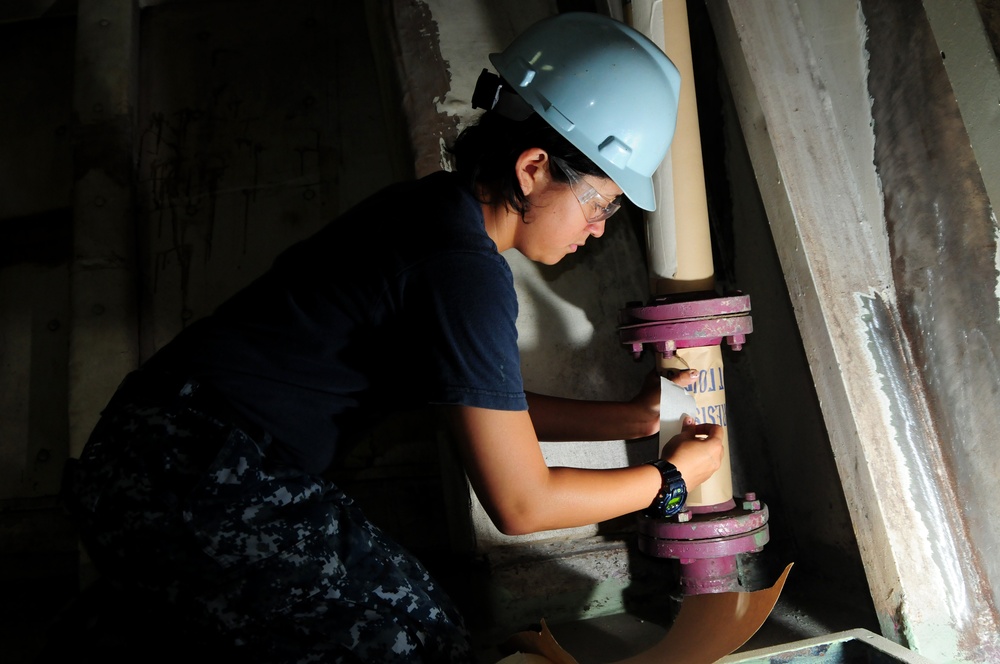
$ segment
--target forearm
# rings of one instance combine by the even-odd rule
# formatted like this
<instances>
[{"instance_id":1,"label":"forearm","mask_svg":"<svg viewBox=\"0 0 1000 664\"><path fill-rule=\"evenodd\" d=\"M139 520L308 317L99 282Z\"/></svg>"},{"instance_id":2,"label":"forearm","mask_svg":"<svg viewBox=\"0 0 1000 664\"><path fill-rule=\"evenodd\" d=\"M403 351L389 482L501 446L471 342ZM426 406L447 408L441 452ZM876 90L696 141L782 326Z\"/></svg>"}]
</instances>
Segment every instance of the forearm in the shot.
<instances>
[{"instance_id":1,"label":"forearm","mask_svg":"<svg viewBox=\"0 0 1000 664\"><path fill-rule=\"evenodd\" d=\"M611 469L587 469L556 467L550 469L546 481L539 489L539 494L534 501L530 519L525 520L518 529L522 533L582 526L597 523L647 508L660 490L662 482L659 470L647 464L634 467Z\"/></svg>"},{"instance_id":2,"label":"forearm","mask_svg":"<svg viewBox=\"0 0 1000 664\"><path fill-rule=\"evenodd\" d=\"M522 532L571 527L603 521L646 508L651 504L663 485L663 477L658 469L648 463L630 467L610 469L587 469L560 467L552 467L539 474L539 481L522 488L533 493L527 503L533 507L525 512L518 524ZM705 424L699 425L690 420L684 426L681 432L669 440L664 449L664 458L673 464L692 490L700 485L718 470L722 455L722 429L716 425Z\"/></svg>"},{"instance_id":3,"label":"forearm","mask_svg":"<svg viewBox=\"0 0 1000 664\"><path fill-rule=\"evenodd\" d=\"M500 531L512 535L591 524L623 515L648 506L662 485L659 472L651 466L610 469L549 468L544 459L528 413L521 411L499 411L467 407L452 407L447 410L467 474L484 508Z\"/></svg>"},{"instance_id":4,"label":"forearm","mask_svg":"<svg viewBox=\"0 0 1000 664\"><path fill-rule=\"evenodd\" d=\"M539 440L558 441L630 440L655 434L659 428L659 411L641 403L604 401L586 401L528 393L529 414Z\"/></svg>"},{"instance_id":5,"label":"forearm","mask_svg":"<svg viewBox=\"0 0 1000 664\"><path fill-rule=\"evenodd\" d=\"M502 411L464 406L453 406L445 409L469 479L484 508L500 531L512 535L597 523L645 508L652 502L662 486L662 477L657 469L647 464L624 468L600 469L548 467L537 439L532 421L526 411ZM692 422L670 440L664 450L665 455L679 470L691 489L703 482L718 468L722 455L722 428L715 425L696 425Z\"/></svg>"}]
</instances>

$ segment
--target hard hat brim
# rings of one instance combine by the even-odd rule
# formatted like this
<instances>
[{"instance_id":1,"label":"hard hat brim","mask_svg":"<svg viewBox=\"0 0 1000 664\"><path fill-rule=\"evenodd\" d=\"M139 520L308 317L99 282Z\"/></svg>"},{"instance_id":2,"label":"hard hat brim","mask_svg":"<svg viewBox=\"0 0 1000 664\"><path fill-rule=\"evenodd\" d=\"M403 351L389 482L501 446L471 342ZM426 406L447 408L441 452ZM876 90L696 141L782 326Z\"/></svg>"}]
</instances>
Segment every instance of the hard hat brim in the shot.
<instances>
[{"instance_id":1,"label":"hard hat brim","mask_svg":"<svg viewBox=\"0 0 1000 664\"><path fill-rule=\"evenodd\" d=\"M652 178L638 174L633 171L627 171L617 170L611 179L623 190L625 196L640 208L646 211L654 211L656 207L654 189Z\"/></svg>"}]
</instances>

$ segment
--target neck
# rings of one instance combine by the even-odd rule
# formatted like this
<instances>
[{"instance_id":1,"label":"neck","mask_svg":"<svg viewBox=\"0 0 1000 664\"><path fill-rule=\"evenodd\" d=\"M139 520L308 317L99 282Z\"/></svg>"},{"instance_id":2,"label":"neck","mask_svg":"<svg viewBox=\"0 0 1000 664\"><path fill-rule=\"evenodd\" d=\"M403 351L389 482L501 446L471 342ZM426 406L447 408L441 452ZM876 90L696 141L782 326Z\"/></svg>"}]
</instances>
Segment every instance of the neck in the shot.
<instances>
[{"instance_id":1,"label":"neck","mask_svg":"<svg viewBox=\"0 0 1000 664\"><path fill-rule=\"evenodd\" d=\"M485 224L485 228L488 235L495 243L500 253L514 246L514 238L519 216L507 204L494 205L483 203L482 208Z\"/></svg>"}]
</instances>

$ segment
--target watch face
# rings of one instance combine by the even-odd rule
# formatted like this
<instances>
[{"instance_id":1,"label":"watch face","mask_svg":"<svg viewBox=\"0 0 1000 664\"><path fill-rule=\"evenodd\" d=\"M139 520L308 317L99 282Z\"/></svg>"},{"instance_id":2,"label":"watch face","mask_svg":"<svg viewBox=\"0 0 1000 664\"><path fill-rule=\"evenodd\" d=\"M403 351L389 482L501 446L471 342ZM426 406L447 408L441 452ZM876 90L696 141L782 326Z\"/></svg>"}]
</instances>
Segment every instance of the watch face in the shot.
<instances>
[{"instance_id":1,"label":"watch face","mask_svg":"<svg viewBox=\"0 0 1000 664\"><path fill-rule=\"evenodd\" d=\"M671 492L664 504L664 511L667 516L671 516L680 511L684 504L687 493L684 487L680 486L676 486Z\"/></svg>"}]
</instances>

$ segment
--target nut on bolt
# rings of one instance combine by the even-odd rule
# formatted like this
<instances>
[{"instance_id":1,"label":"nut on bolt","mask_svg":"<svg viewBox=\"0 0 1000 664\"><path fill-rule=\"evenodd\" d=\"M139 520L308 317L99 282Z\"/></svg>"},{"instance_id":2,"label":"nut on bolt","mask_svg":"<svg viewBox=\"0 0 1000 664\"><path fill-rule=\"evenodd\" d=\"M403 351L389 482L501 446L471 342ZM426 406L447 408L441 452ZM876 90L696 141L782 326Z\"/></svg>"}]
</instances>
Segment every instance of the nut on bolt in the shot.
<instances>
[{"instance_id":1,"label":"nut on bolt","mask_svg":"<svg viewBox=\"0 0 1000 664\"><path fill-rule=\"evenodd\" d=\"M757 498L755 492L748 492L744 494L744 499L742 505L744 510L751 511L759 511L761 508L761 502Z\"/></svg>"}]
</instances>

